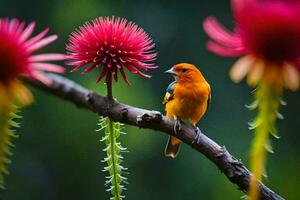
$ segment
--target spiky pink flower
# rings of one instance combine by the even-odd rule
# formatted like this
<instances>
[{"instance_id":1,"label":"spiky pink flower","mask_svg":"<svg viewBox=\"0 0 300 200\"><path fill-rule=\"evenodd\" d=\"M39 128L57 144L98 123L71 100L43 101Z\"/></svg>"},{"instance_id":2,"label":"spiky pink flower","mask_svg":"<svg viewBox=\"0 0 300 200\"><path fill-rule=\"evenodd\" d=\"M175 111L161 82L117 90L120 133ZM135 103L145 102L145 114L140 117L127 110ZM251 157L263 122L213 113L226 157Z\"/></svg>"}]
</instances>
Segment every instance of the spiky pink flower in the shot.
<instances>
[{"instance_id":1,"label":"spiky pink flower","mask_svg":"<svg viewBox=\"0 0 300 200\"><path fill-rule=\"evenodd\" d=\"M124 69L124 67L129 71L137 74L143 77L151 77L140 70L146 70L156 68L152 62L156 59L156 54L153 50L155 45L150 37L146 33L144 30L132 22L128 22L126 19L117 17L105 18L100 17L93 20L92 23L87 22L77 30L71 34L67 48L69 52L69 59L71 60L68 64L72 66L75 66L72 71L76 71L86 66L82 73L84 74L94 69L95 68L101 70L97 83L105 77L105 81L106 83L114 77L115 81L117 81L119 72L126 83L128 83Z\"/></svg>"},{"instance_id":2,"label":"spiky pink flower","mask_svg":"<svg viewBox=\"0 0 300 200\"><path fill-rule=\"evenodd\" d=\"M60 66L53 64L46 63L46 61L62 60L66 57L62 54L43 54L33 55L33 53L57 39L57 35L53 35L45 37L48 31L48 28L43 31L37 35L31 38L30 37L34 30L36 23L34 22L30 23L26 28L25 25L25 21L21 22L17 19L8 20L8 18L0 19L0 81L5 82L15 78L20 75L23 75L38 79L44 82L49 82L39 71L46 71L62 73L64 72L64 68Z\"/></svg>"},{"instance_id":3,"label":"spiky pink flower","mask_svg":"<svg viewBox=\"0 0 300 200\"><path fill-rule=\"evenodd\" d=\"M34 22L31 23L25 28L25 21L21 22L17 19L16 19L0 18L0 102L0 106L4 103L9 101L13 98L17 98L20 102L29 102L31 94L17 79L22 75L37 79L49 85L50 81L40 72L45 71L64 73L64 68L58 65L46 63L46 61L64 60L65 56L62 54L42 54L34 55L34 52L38 50L57 39L56 35L45 37L49 29L46 29L34 37L30 38L35 27L36 23Z\"/></svg>"},{"instance_id":4,"label":"spiky pink flower","mask_svg":"<svg viewBox=\"0 0 300 200\"><path fill-rule=\"evenodd\" d=\"M233 33L221 26L217 20L213 17L206 19L204 23L204 29L212 40L208 42L207 46L209 50L221 56L232 57L244 56L236 62L231 71L231 78L237 82L248 74L248 84L254 85L263 78L267 79L271 82L275 81L280 82L288 88L294 90L298 89L299 85L300 57L300 2L296 0L232 0L232 7L236 25L235 30Z\"/></svg>"}]
</instances>

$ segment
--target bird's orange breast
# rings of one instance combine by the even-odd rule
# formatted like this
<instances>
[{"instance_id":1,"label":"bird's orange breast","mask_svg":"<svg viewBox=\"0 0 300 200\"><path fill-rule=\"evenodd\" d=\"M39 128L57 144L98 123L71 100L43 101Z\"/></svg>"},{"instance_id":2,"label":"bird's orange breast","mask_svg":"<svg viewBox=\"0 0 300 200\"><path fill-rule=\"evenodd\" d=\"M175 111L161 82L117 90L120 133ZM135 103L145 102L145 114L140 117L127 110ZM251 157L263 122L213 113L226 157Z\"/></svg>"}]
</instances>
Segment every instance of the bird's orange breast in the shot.
<instances>
[{"instance_id":1,"label":"bird's orange breast","mask_svg":"<svg viewBox=\"0 0 300 200\"><path fill-rule=\"evenodd\" d=\"M183 119L184 118L188 119L193 125L196 125L201 118L205 113L207 109L210 92L210 88L208 82L202 82L195 84L176 84L174 87L174 98L166 104L165 108L167 113L167 117L173 118L175 117Z\"/></svg>"}]
</instances>

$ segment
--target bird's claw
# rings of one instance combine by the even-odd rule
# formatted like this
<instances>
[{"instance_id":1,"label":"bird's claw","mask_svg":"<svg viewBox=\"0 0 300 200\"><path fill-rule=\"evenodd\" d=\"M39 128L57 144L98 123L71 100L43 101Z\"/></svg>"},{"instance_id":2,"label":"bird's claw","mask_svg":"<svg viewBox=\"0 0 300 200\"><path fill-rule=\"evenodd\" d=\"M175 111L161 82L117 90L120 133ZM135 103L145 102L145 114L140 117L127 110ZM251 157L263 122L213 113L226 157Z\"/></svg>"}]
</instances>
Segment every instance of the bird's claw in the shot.
<instances>
[{"instance_id":1,"label":"bird's claw","mask_svg":"<svg viewBox=\"0 0 300 200\"><path fill-rule=\"evenodd\" d=\"M181 130L181 120L179 119L175 119L174 131L177 136L180 132Z\"/></svg>"},{"instance_id":2,"label":"bird's claw","mask_svg":"<svg viewBox=\"0 0 300 200\"><path fill-rule=\"evenodd\" d=\"M195 126L194 131L195 129L196 135L193 141L192 140L192 144L197 143L199 143L201 138L202 133L203 134L199 128L200 127Z\"/></svg>"}]
</instances>

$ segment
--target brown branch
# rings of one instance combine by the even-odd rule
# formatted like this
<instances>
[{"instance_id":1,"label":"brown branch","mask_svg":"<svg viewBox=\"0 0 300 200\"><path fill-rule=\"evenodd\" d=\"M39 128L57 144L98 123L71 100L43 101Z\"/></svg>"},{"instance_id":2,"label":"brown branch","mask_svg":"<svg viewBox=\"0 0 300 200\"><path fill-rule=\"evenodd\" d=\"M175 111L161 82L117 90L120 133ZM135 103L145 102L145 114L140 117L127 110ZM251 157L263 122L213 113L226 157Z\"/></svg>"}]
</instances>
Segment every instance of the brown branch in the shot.
<instances>
[{"instance_id":1,"label":"brown branch","mask_svg":"<svg viewBox=\"0 0 300 200\"><path fill-rule=\"evenodd\" d=\"M182 123L182 125L180 134L175 135L173 127L174 127L174 121L167 118L157 111L151 111L134 107L115 101L112 102L106 97L101 96L79 85L72 81L57 75L50 74L48 76L54 83L50 86L45 85L35 80L26 79L26 81L32 85L73 103L80 107L88 109L103 116L108 116L112 119L123 123L144 128L160 131L163 133L177 137L184 142L204 155L216 165L226 176L230 181L238 186L241 191L247 193L252 175L242 162L238 160L227 151L225 147L222 147L205 135L202 134L197 142L193 142L196 134L193 128ZM260 182L260 199L265 200L282 200L284 199Z\"/></svg>"}]
</instances>

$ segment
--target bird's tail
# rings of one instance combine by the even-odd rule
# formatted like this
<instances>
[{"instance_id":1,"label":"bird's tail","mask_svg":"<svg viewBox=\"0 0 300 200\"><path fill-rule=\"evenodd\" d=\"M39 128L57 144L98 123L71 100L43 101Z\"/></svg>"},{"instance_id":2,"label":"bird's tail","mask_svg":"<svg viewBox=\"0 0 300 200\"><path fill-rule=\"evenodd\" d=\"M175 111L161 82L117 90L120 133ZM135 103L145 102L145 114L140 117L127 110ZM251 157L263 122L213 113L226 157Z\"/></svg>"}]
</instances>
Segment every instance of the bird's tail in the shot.
<instances>
[{"instance_id":1,"label":"bird's tail","mask_svg":"<svg viewBox=\"0 0 300 200\"><path fill-rule=\"evenodd\" d=\"M179 152L181 142L182 141L176 138L177 137L170 136L168 140L168 142L165 149L165 156L173 158L177 158L176 157Z\"/></svg>"}]
</instances>

